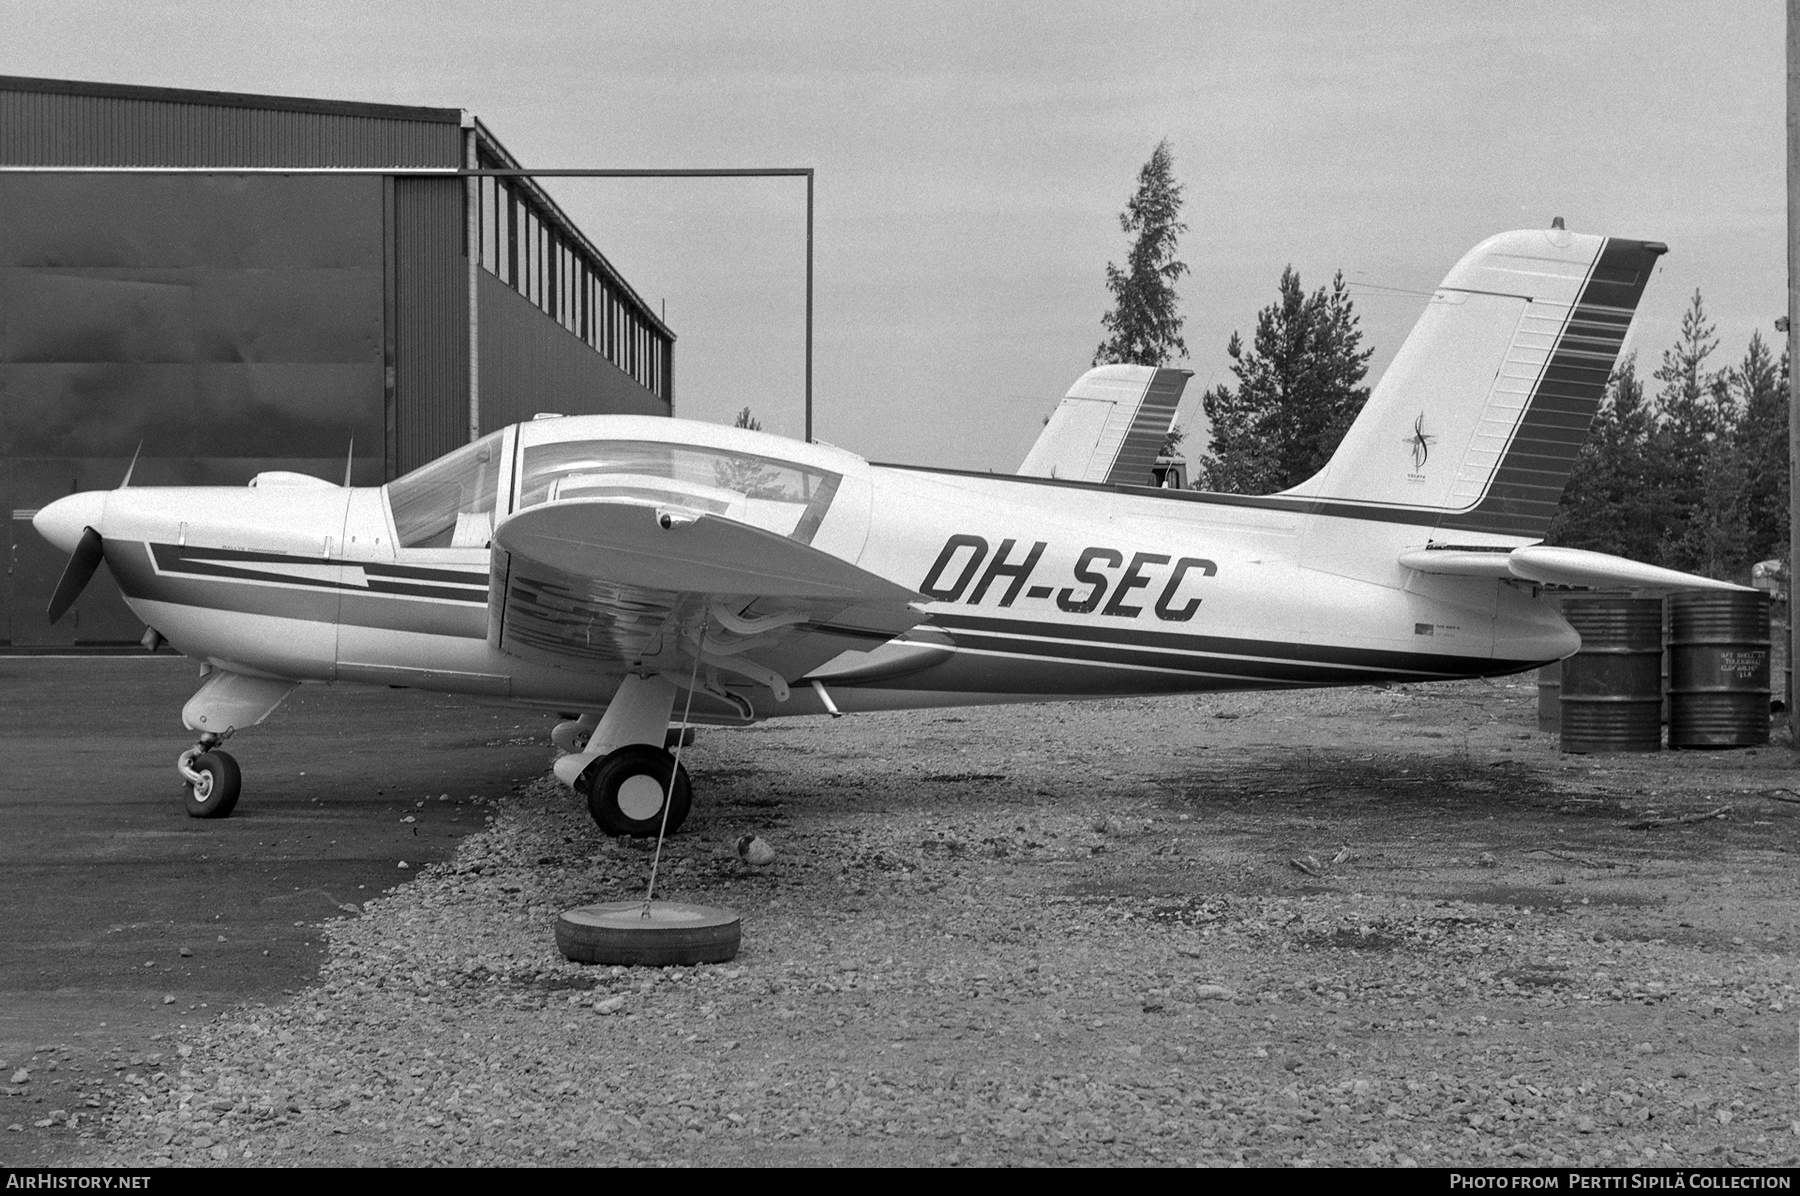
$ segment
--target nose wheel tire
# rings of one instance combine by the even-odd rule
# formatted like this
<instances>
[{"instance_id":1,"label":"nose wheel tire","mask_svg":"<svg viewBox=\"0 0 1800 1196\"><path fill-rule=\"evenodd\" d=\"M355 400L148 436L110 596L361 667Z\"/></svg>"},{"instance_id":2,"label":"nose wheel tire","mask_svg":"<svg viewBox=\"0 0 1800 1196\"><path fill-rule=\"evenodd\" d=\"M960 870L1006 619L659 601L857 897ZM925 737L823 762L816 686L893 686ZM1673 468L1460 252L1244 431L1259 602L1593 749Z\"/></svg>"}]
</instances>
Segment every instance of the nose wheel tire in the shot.
<instances>
[{"instance_id":1,"label":"nose wheel tire","mask_svg":"<svg viewBox=\"0 0 1800 1196\"><path fill-rule=\"evenodd\" d=\"M691 802L691 788L685 767L677 769L671 753L644 743L624 746L594 762L582 774L577 785L586 798L591 817L604 832L614 836L655 837L664 826L663 811L664 796L668 793L667 833L675 833L687 816ZM672 792L669 782L672 771L676 774Z\"/></svg>"},{"instance_id":2,"label":"nose wheel tire","mask_svg":"<svg viewBox=\"0 0 1800 1196\"><path fill-rule=\"evenodd\" d=\"M189 816L199 818L222 818L228 816L236 805L241 789L241 772L235 759L224 751L215 749L198 755L186 762L188 767L200 776L200 780L185 782L186 796L184 806Z\"/></svg>"}]
</instances>

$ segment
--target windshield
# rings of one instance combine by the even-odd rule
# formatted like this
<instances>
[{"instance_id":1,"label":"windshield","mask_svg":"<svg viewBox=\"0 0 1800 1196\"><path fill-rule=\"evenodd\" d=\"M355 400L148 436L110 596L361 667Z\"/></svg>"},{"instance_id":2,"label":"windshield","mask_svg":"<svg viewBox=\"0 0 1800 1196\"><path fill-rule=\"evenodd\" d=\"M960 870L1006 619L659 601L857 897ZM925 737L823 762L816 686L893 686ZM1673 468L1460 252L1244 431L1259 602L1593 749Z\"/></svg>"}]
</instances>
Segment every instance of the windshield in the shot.
<instances>
[{"instance_id":1,"label":"windshield","mask_svg":"<svg viewBox=\"0 0 1800 1196\"><path fill-rule=\"evenodd\" d=\"M518 509L560 499L603 498L685 509L719 515L807 543L815 533L838 486L838 474L750 454L658 442L616 441L581 441L528 446L523 453Z\"/></svg>"},{"instance_id":2,"label":"windshield","mask_svg":"<svg viewBox=\"0 0 1800 1196\"><path fill-rule=\"evenodd\" d=\"M393 481L386 487L400 546L412 548L455 547L486 547L493 532L503 433L494 433Z\"/></svg>"}]
</instances>

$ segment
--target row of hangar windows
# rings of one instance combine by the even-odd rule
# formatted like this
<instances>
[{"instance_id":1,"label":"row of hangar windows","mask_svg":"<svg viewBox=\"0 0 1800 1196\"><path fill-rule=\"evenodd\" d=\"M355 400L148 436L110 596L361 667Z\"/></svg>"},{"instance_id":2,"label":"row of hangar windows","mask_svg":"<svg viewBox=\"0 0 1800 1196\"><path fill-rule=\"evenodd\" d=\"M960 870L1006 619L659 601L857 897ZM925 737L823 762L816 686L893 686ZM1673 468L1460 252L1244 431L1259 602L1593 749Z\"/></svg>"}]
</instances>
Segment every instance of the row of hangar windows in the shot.
<instances>
[{"instance_id":1,"label":"row of hangar windows","mask_svg":"<svg viewBox=\"0 0 1800 1196\"><path fill-rule=\"evenodd\" d=\"M659 398L668 398L665 342L640 316L634 302L618 290L611 273L592 258L591 250L542 209L530 191L507 178L480 177L478 192L479 261L482 266ZM498 167L500 163L484 161L483 166Z\"/></svg>"}]
</instances>

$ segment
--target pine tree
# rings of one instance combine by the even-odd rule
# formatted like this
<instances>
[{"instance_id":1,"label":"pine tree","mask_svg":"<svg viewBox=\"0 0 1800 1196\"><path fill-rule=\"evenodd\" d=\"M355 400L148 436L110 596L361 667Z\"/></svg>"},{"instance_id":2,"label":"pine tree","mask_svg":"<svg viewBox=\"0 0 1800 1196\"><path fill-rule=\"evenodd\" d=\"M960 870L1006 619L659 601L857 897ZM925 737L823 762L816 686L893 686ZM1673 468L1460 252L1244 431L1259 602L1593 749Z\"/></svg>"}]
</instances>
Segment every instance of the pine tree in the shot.
<instances>
[{"instance_id":1,"label":"pine tree","mask_svg":"<svg viewBox=\"0 0 1800 1196\"><path fill-rule=\"evenodd\" d=\"M1753 332L1744 360L1731 376L1741 410L1735 441L1743 461L1746 487L1744 501L1748 541L1744 555L1750 565L1762 560L1787 557L1789 546L1790 480L1789 467L1789 360L1785 349L1778 361L1773 361L1759 333Z\"/></svg>"},{"instance_id":2,"label":"pine tree","mask_svg":"<svg viewBox=\"0 0 1800 1196\"><path fill-rule=\"evenodd\" d=\"M720 457L713 466L716 481L722 489L734 490L754 498L786 499L790 493L788 480L779 469L771 464L752 457L732 455ZM736 417L733 427L760 432L763 425L753 416L750 407L744 406Z\"/></svg>"},{"instance_id":3,"label":"pine tree","mask_svg":"<svg viewBox=\"0 0 1800 1196\"><path fill-rule=\"evenodd\" d=\"M1211 452L1201 459L1199 485L1209 490L1253 494L1272 493L1300 483L1323 467L1368 398L1369 388L1362 384L1371 350L1360 349L1361 330L1340 271L1328 292L1324 287L1307 296L1291 264L1281 276L1278 300L1259 313L1253 347L1248 353L1234 331L1227 348L1239 386L1218 385L1203 396L1202 405L1211 423Z\"/></svg>"},{"instance_id":4,"label":"pine tree","mask_svg":"<svg viewBox=\"0 0 1800 1196\"><path fill-rule=\"evenodd\" d=\"M1707 481L1711 466L1717 462L1716 443L1729 426L1729 406L1725 375L1707 370L1707 360L1719 345L1715 326L1706 319L1701 293L1697 289L1682 322L1679 340L1665 352L1653 376L1661 385L1655 401L1656 423L1649 440L1648 484L1657 501L1652 517L1660 533L1661 551L1653 561L1680 570L1707 573L1716 565L1717 542L1707 516Z\"/></svg>"},{"instance_id":5,"label":"pine tree","mask_svg":"<svg viewBox=\"0 0 1800 1196\"><path fill-rule=\"evenodd\" d=\"M1606 391L1578 457L1547 537L1549 543L1653 561L1661 555L1660 533L1655 519L1656 497L1650 486L1649 443L1653 422L1633 353L1623 359L1609 378Z\"/></svg>"},{"instance_id":6,"label":"pine tree","mask_svg":"<svg viewBox=\"0 0 1800 1196\"><path fill-rule=\"evenodd\" d=\"M1661 384L1653 401L1646 402L1631 356L1616 371L1577 462L1550 532L1551 543L1606 552L1724 579L1747 581L1754 562L1785 555L1788 531L1787 391L1785 354L1778 363L1759 334L1753 334L1742 362L1734 368L1714 372L1706 367L1718 344L1715 326L1706 318L1702 296L1696 291L1675 344L1665 351L1653 378Z\"/></svg>"},{"instance_id":7,"label":"pine tree","mask_svg":"<svg viewBox=\"0 0 1800 1196\"><path fill-rule=\"evenodd\" d=\"M1758 332L1753 334L1742 363L1722 376L1722 395L1716 411L1719 424L1705 464L1702 510L1691 522L1691 537L1704 548L1698 568L1712 576L1745 583L1756 561L1787 555L1787 400L1784 365L1778 367Z\"/></svg>"},{"instance_id":8,"label":"pine tree","mask_svg":"<svg viewBox=\"0 0 1800 1196\"><path fill-rule=\"evenodd\" d=\"M1107 285L1114 297L1114 310L1104 315L1101 322L1108 335L1094 355L1093 365L1117 363L1157 366L1186 356L1175 284L1190 268L1176 257L1179 238L1187 229L1179 218L1183 188L1174 179L1172 151L1165 137L1139 172L1137 189L1119 218L1122 230L1134 237L1123 269L1109 262L1107 266Z\"/></svg>"}]
</instances>

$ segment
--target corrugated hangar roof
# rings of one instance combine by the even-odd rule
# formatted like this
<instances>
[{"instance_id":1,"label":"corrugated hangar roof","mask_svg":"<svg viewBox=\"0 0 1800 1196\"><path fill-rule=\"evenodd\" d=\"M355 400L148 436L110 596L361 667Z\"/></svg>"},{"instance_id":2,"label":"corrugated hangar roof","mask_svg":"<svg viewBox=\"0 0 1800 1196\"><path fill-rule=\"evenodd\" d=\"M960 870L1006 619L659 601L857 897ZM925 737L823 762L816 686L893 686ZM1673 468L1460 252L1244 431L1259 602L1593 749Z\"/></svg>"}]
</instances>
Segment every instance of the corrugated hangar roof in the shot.
<instances>
[{"instance_id":1,"label":"corrugated hangar roof","mask_svg":"<svg viewBox=\"0 0 1800 1196\"><path fill-rule=\"evenodd\" d=\"M129 99L216 106L461 124L463 113L461 109L387 104L178 88L0 75L0 90Z\"/></svg>"}]
</instances>

